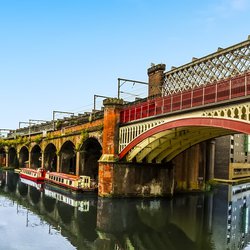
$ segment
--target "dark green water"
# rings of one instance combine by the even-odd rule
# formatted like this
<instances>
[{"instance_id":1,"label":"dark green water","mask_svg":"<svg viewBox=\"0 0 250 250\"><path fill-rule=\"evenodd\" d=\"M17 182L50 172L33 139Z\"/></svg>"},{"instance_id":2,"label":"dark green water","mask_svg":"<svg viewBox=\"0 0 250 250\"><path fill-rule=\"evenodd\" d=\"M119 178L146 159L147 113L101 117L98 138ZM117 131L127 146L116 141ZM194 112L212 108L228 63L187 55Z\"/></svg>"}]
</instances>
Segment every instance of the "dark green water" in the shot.
<instances>
[{"instance_id":1,"label":"dark green water","mask_svg":"<svg viewBox=\"0 0 250 250\"><path fill-rule=\"evenodd\" d=\"M222 185L210 193L177 196L172 199L103 199L95 197L75 197L57 192L50 186L40 186L34 187L20 180L18 175L11 172L0 172L0 250L10 250L61 249L113 249L117 250L126 249L168 249L193 250L200 249L204 250L217 249L250 249L247 244L250 240L249 217L250 195L250 184L234 186Z\"/></svg>"}]
</instances>

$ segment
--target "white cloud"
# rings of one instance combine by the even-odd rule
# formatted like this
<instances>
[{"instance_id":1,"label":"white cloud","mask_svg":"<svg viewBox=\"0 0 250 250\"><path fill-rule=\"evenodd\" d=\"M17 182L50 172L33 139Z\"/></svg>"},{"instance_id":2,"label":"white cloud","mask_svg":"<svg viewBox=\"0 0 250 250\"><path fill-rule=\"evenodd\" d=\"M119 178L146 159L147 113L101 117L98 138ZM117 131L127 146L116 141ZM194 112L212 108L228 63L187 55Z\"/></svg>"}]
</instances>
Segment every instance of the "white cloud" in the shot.
<instances>
[{"instance_id":1,"label":"white cloud","mask_svg":"<svg viewBox=\"0 0 250 250\"><path fill-rule=\"evenodd\" d=\"M229 0L231 1L230 5L232 9L233 10L240 11L244 11L248 9L249 5L249 0Z\"/></svg>"},{"instance_id":2,"label":"white cloud","mask_svg":"<svg viewBox=\"0 0 250 250\"><path fill-rule=\"evenodd\" d=\"M214 6L214 13L216 18L221 18L219 17L226 18L230 18L233 16L238 15L249 10L250 4L250 0L221 0L217 2L216 3Z\"/></svg>"}]
</instances>

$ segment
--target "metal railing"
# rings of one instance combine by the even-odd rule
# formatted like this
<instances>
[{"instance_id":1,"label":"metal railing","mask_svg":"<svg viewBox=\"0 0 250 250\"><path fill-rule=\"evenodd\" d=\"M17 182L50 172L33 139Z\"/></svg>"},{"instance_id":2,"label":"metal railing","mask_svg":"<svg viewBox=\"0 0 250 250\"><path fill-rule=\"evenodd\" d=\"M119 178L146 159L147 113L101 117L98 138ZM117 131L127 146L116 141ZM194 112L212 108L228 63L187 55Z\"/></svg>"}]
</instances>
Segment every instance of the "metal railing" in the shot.
<instances>
[{"instance_id":1,"label":"metal railing","mask_svg":"<svg viewBox=\"0 0 250 250\"><path fill-rule=\"evenodd\" d=\"M168 95L199 87L203 85L207 85L220 80L240 74L250 70L250 35L247 40L232 46L224 49L218 47L218 51L207 56L198 59L193 57L193 61L189 63L179 67L173 69L165 73L165 77L163 89L163 95Z\"/></svg>"},{"instance_id":2,"label":"metal railing","mask_svg":"<svg viewBox=\"0 0 250 250\"><path fill-rule=\"evenodd\" d=\"M211 104L234 99L250 95L250 72L245 73L231 78L225 79L209 85L198 87L197 88L166 96L161 97L157 97L153 99L147 99L146 101L128 105L121 110L120 115L120 120L121 124L138 120L159 115L170 113L175 111L179 111L196 107L200 107L204 105Z\"/></svg>"}]
</instances>

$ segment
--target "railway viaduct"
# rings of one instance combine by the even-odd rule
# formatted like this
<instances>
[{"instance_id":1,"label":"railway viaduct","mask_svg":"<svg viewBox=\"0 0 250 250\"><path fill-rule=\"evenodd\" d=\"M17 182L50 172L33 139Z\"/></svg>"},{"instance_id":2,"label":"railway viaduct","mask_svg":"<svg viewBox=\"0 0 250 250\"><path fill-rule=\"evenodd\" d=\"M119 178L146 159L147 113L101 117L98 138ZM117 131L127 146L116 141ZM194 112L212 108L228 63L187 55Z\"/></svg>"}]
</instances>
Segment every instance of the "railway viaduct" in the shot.
<instances>
[{"instance_id":1,"label":"railway viaduct","mask_svg":"<svg viewBox=\"0 0 250 250\"><path fill-rule=\"evenodd\" d=\"M166 72L164 64L155 65L148 69L148 98L130 103L124 103L123 99L113 98L106 98L103 103L104 107L102 111L95 111L81 115L31 126L10 132L7 138L0 141L0 160L2 165L11 166L17 168L27 166L31 168L45 167L47 170L82 175L88 175L98 180L98 191L100 196L161 196L172 195L175 190L201 190L205 188L206 182L214 178L214 138L237 133L250 134L250 39L225 49L220 48L214 53L199 59L194 58L192 62Z\"/></svg>"}]
</instances>

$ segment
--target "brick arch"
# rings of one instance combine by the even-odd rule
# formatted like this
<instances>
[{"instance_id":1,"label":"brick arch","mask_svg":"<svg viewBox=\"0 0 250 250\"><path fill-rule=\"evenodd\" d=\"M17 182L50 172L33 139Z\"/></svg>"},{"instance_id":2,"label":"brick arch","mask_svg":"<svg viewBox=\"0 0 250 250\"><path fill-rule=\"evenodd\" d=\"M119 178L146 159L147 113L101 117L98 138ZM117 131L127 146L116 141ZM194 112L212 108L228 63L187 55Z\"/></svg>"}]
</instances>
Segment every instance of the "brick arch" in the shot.
<instances>
[{"instance_id":1,"label":"brick arch","mask_svg":"<svg viewBox=\"0 0 250 250\"><path fill-rule=\"evenodd\" d=\"M37 144L33 145L30 149L30 167L34 169L40 168L41 166L41 160L42 152L41 152L42 150L39 144Z\"/></svg>"},{"instance_id":2,"label":"brick arch","mask_svg":"<svg viewBox=\"0 0 250 250\"><path fill-rule=\"evenodd\" d=\"M97 138L93 137L90 137L85 140L84 141L79 149L80 154L79 161L79 171L80 175L85 175L89 176L93 179L97 179L98 175L98 161L100 158L102 154L102 147L99 142Z\"/></svg>"},{"instance_id":3,"label":"brick arch","mask_svg":"<svg viewBox=\"0 0 250 250\"><path fill-rule=\"evenodd\" d=\"M74 174L76 174L76 159L75 144L70 140L66 140L62 145L59 152L60 160L59 165L61 169L60 168L60 172Z\"/></svg>"},{"instance_id":4,"label":"brick arch","mask_svg":"<svg viewBox=\"0 0 250 250\"><path fill-rule=\"evenodd\" d=\"M13 147L10 147L8 151L9 153L9 166L14 167L18 167L18 163L17 152L16 148L12 146Z\"/></svg>"},{"instance_id":5,"label":"brick arch","mask_svg":"<svg viewBox=\"0 0 250 250\"><path fill-rule=\"evenodd\" d=\"M6 151L4 147L1 147L0 150L0 166L5 166L6 164Z\"/></svg>"},{"instance_id":6,"label":"brick arch","mask_svg":"<svg viewBox=\"0 0 250 250\"><path fill-rule=\"evenodd\" d=\"M27 163L30 159L29 158L29 150L27 146L22 146L21 148L20 146L19 153L19 165L20 167L24 167L27 166L26 161Z\"/></svg>"},{"instance_id":7,"label":"brick arch","mask_svg":"<svg viewBox=\"0 0 250 250\"><path fill-rule=\"evenodd\" d=\"M249 123L237 120L233 120L221 118L210 118L204 117L200 118L196 117L198 118L186 118L168 122L166 123L161 124L148 130L147 131L136 138L130 143L120 152L119 157L121 160L126 154L127 156L128 152L141 142L146 139L156 134L169 130L176 128L185 127L202 127L221 128L224 130L230 131L230 133L237 133L235 132L241 133L250 134L250 125Z\"/></svg>"},{"instance_id":8,"label":"brick arch","mask_svg":"<svg viewBox=\"0 0 250 250\"><path fill-rule=\"evenodd\" d=\"M49 143L45 146L43 151L44 155L44 165L43 167L47 170L52 171L56 171L57 161L57 153L58 151L55 144L51 142Z\"/></svg>"}]
</instances>

